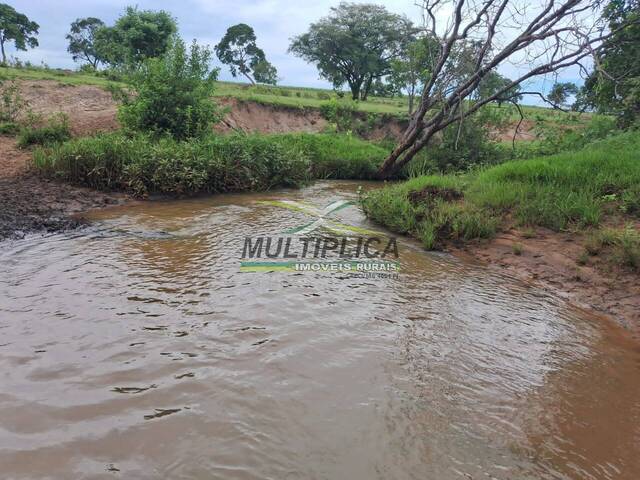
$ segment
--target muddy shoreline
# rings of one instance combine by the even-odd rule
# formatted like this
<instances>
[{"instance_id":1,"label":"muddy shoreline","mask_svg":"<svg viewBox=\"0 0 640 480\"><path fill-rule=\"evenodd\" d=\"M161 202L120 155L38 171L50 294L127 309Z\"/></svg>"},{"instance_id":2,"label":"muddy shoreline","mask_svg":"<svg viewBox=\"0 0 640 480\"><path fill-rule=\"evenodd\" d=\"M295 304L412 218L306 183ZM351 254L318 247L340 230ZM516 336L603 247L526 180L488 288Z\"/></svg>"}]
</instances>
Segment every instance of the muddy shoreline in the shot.
<instances>
[{"instance_id":1,"label":"muddy shoreline","mask_svg":"<svg viewBox=\"0 0 640 480\"><path fill-rule=\"evenodd\" d=\"M556 232L541 228L537 228L534 238L515 228L500 233L489 241L473 242L463 245L452 246L447 250L452 254L470 261L479 262L490 269L526 282L551 294L563 298L578 308L614 321L630 332L635 339L640 339L640 283L638 274L632 271L612 266L600 257L589 257L586 264L579 264L578 259L584 250L585 234Z\"/></svg>"},{"instance_id":2,"label":"muddy shoreline","mask_svg":"<svg viewBox=\"0 0 640 480\"><path fill-rule=\"evenodd\" d=\"M8 239L19 239L30 233L52 233L77 228L87 223L82 216L82 212L107 206L122 204L129 198L123 194L98 192L90 189L74 187L60 182L44 179L35 174L27 172L15 177L0 178L0 241Z\"/></svg>"}]
</instances>

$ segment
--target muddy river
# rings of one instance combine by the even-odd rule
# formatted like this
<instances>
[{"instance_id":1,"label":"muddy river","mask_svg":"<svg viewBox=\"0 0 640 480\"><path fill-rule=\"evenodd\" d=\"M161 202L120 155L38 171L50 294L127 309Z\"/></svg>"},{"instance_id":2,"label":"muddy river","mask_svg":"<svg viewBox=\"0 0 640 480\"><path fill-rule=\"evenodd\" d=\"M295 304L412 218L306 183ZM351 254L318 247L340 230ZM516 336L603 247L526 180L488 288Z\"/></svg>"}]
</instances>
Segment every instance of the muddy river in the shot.
<instances>
[{"instance_id":1,"label":"muddy river","mask_svg":"<svg viewBox=\"0 0 640 480\"><path fill-rule=\"evenodd\" d=\"M618 327L574 308L549 294L445 254L427 253L409 239L397 239L400 273L389 275L358 275L346 272L240 271L240 264L246 237L275 235L317 220L305 209L282 208L281 200L322 208L336 201L356 199L356 183L322 181L302 190L230 195L170 202L151 202L95 212L92 227L69 233L35 237L0 245L0 473L2 479L439 479L640 479L640 348ZM354 205L326 214L331 221L357 228L374 229Z\"/></svg>"}]
</instances>

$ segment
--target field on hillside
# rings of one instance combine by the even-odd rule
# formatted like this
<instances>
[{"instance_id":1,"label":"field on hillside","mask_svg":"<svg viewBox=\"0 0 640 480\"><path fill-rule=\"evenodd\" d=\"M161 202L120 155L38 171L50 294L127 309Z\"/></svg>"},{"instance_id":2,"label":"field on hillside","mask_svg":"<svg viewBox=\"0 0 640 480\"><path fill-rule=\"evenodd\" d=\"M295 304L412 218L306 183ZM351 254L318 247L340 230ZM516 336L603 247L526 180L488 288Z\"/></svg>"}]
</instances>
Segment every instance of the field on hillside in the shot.
<instances>
[{"instance_id":1,"label":"field on hillside","mask_svg":"<svg viewBox=\"0 0 640 480\"><path fill-rule=\"evenodd\" d=\"M332 98L350 104L349 94L345 93L341 99L334 90L287 86L248 85L244 83L219 81L214 95L218 97L228 97L268 104L300 108L319 108ZM0 76L11 78L30 80L52 80L67 85L94 85L106 88L111 84L125 87L124 83L99 75L87 74L68 70L37 68L14 68L0 67ZM532 121L537 120L562 125L579 125L588 121L592 116L588 113L570 113L537 106L523 105L521 108L526 119ZM372 96L365 102L359 101L356 108L364 113L386 114L402 118L407 117L408 103L407 97L378 97ZM511 121L517 121L520 117L515 107L509 106L492 106L506 114Z\"/></svg>"}]
</instances>

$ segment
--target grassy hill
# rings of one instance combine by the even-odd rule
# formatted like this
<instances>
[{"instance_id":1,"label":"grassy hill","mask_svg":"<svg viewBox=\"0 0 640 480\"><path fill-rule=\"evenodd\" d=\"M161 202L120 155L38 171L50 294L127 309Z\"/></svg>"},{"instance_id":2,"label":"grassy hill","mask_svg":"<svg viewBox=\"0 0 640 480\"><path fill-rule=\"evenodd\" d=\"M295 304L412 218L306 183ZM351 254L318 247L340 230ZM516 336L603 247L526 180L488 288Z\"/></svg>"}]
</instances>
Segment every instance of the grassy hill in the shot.
<instances>
[{"instance_id":1,"label":"grassy hill","mask_svg":"<svg viewBox=\"0 0 640 480\"><path fill-rule=\"evenodd\" d=\"M332 99L346 102L350 102L347 92L342 99L333 90L286 86L271 86L259 85L253 86L243 83L219 81L214 96L223 97L228 97L267 104L301 108L319 108L324 103ZM28 68L12 68L0 67L0 76L11 78L30 80L50 80L69 85L87 84L100 86L105 88L112 84L125 86L125 84L102 76L57 69L49 69L32 67ZM408 101L407 97L378 97L372 96L365 102L358 102L358 110L366 113L385 114L401 117L407 117ZM562 124L568 122L575 124L586 122L590 118L589 114L568 113L538 106L522 106L523 112L526 118L532 120L541 119L548 122ZM493 108L503 108L513 121L519 119L519 115L513 106L498 107Z\"/></svg>"}]
</instances>

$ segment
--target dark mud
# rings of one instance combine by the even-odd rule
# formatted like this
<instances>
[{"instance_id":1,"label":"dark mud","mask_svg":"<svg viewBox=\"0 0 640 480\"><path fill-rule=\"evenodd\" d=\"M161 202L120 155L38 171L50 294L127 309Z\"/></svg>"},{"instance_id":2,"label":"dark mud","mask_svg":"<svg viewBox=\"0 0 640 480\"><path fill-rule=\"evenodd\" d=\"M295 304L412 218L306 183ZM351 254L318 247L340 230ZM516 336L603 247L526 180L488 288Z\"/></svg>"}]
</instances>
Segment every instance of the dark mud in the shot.
<instances>
[{"instance_id":1,"label":"dark mud","mask_svg":"<svg viewBox=\"0 0 640 480\"><path fill-rule=\"evenodd\" d=\"M19 239L30 233L48 233L77 228L86 224L81 212L110 205L123 203L126 197L121 194L106 194L87 189L75 187L50 180L40 178L34 174L25 173L20 176L0 178L0 240L9 239Z\"/></svg>"}]
</instances>

